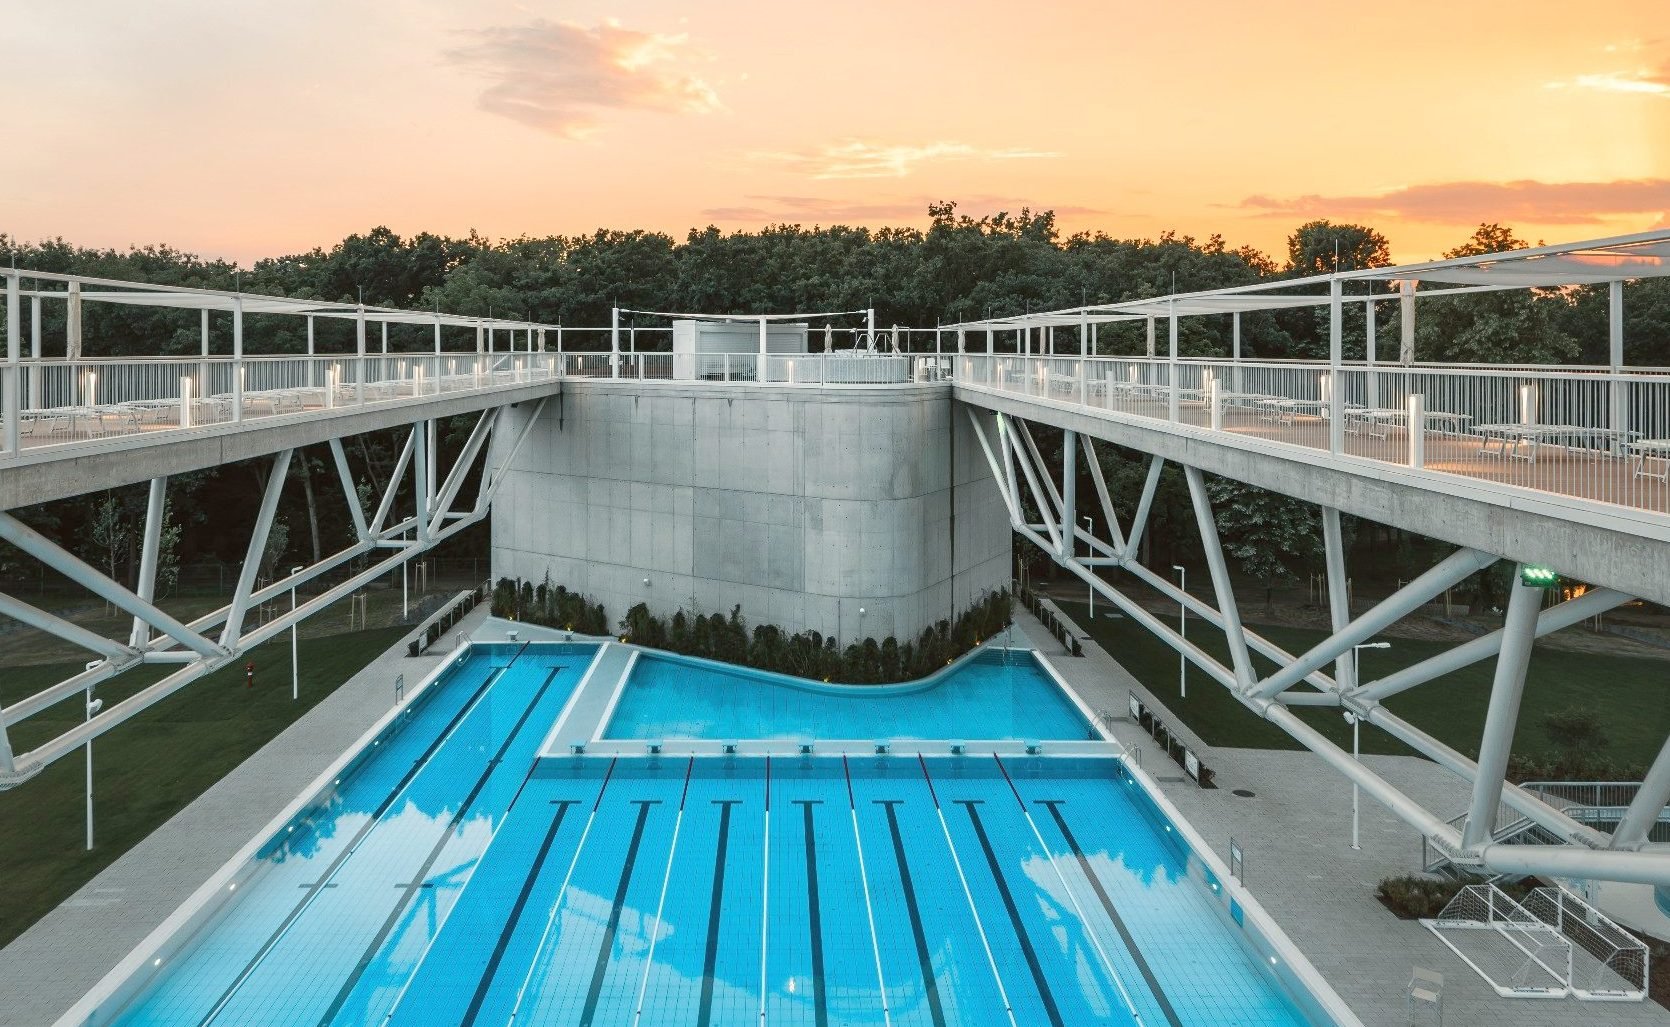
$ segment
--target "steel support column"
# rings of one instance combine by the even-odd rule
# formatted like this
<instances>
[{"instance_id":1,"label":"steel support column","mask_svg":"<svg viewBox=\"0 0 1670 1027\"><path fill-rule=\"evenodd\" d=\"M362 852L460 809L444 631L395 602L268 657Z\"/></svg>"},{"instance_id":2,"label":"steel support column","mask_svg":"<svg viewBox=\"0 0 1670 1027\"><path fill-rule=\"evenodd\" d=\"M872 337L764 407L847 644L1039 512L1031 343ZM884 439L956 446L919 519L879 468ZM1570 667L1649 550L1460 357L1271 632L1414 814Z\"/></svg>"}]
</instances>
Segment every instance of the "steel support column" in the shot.
<instances>
[{"instance_id":1,"label":"steel support column","mask_svg":"<svg viewBox=\"0 0 1670 1027\"><path fill-rule=\"evenodd\" d=\"M293 450L283 450L275 455L261 504L246 553L220 640L221 646L228 648L238 645L244 616L248 608L255 581L263 562L270 530L287 473Z\"/></svg>"},{"instance_id":2,"label":"steel support column","mask_svg":"<svg viewBox=\"0 0 1670 1027\"><path fill-rule=\"evenodd\" d=\"M1504 621L1502 649L1498 656L1480 749L1478 771L1463 835L1463 847L1474 848L1491 839L1518 716L1527 668L1531 654L1536 618L1543 592L1520 583L1516 574L1512 584Z\"/></svg>"},{"instance_id":3,"label":"steel support column","mask_svg":"<svg viewBox=\"0 0 1670 1027\"><path fill-rule=\"evenodd\" d=\"M1670 739L1668 737L1644 778L1636 794L1613 833L1611 846L1618 849L1638 848L1647 841L1649 832L1670 800Z\"/></svg>"},{"instance_id":4,"label":"steel support column","mask_svg":"<svg viewBox=\"0 0 1670 1027\"><path fill-rule=\"evenodd\" d=\"M1197 468L1185 465L1184 470L1226 638L1238 688L1244 689L1253 682L1253 671L1238 610L1208 494L1205 487L1202 472Z\"/></svg>"},{"instance_id":5,"label":"steel support column","mask_svg":"<svg viewBox=\"0 0 1670 1027\"><path fill-rule=\"evenodd\" d=\"M1324 543L1327 593L1332 631L1338 634L1350 622L1349 595L1345 565L1343 538L1339 510L1323 506L1321 513ZM1345 649L1335 660L1335 682L1340 689L1355 688L1357 681L1354 649Z\"/></svg>"},{"instance_id":6,"label":"steel support column","mask_svg":"<svg viewBox=\"0 0 1670 1027\"><path fill-rule=\"evenodd\" d=\"M166 475L151 479L148 495L146 517L141 553L141 562L137 593L138 597L147 604L154 602L160 545L166 509ZM140 618L135 616L130 634L130 646L139 647L148 640L147 624Z\"/></svg>"}]
</instances>

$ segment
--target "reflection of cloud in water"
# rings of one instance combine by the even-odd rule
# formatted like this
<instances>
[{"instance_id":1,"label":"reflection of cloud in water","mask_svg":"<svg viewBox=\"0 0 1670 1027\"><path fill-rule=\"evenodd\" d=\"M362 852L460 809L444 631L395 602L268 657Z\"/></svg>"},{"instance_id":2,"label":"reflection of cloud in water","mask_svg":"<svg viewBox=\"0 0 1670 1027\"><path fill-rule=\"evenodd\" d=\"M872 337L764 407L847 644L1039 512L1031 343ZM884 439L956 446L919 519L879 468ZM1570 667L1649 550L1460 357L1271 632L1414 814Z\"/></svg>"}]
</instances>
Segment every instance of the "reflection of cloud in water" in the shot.
<instances>
[{"instance_id":1,"label":"reflection of cloud in water","mask_svg":"<svg viewBox=\"0 0 1670 1027\"><path fill-rule=\"evenodd\" d=\"M1098 1016L1110 1016L1117 996L1111 991L1111 980L1089 934L1089 925L1083 922L1073 904L1073 897L1063 882L1063 876L1077 872L1063 866L1060 873L1047 856L1034 851L1022 860L1021 869L1035 887L1034 900L1049 925L1049 935L1057 950L1071 962L1079 992ZM1024 902L1024 897L1017 895L1017 901Z\"/></svg>"}]
</instances>

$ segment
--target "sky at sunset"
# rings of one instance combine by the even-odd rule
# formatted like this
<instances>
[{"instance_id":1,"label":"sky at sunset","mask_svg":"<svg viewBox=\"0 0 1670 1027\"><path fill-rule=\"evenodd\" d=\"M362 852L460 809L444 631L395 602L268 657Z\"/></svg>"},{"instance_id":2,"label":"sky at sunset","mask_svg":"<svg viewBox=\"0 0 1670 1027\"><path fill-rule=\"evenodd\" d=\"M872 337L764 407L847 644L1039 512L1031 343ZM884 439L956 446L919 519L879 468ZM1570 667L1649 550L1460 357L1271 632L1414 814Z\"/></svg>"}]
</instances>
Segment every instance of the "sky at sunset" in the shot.
<instances>
[{"instance_id":1,"label":"sky at sunset","mask_svg":"<svg viewBox=\"0 0 1670 1027\"><path fill-rule=\"evenodd\" d=\"M0 46L8 145L0 170L0 230L28 240L57 236L88 246L158 243L240 260L310 249L372 227L496 237L586 232L599 226L684 232L694 225L746 230L774 222L924 225L929 200L954 199L966 213L1053 207L1064 230L1151 237L1170 229L1281 253L1287 232L1315 216L1366 222L1386 233L1399 260L1425 259L1458 242L1479 220L1509 223L1528 239L1573 240L1670 224L1670 9L1663 0L1617 0L1573 18L1570 0L1369 5L1280 0L1264 2L841 2L831 3L296 0L260 5L192 0L65 0L8 6Z\"/></svg>"}]
</instances>

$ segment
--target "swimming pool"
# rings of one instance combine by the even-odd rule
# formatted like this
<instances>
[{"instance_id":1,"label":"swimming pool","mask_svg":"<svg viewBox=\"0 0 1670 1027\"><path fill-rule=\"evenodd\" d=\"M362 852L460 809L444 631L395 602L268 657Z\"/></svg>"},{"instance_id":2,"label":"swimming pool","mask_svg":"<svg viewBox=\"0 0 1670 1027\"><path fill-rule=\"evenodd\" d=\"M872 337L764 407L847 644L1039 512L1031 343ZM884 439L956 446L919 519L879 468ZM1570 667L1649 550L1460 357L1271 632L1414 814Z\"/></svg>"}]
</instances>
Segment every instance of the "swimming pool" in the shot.
<instances>
[{"instance_id":1,"label":"swimming pool","mask_svg":"<svg viewBox=\"0 0 1670 1027\"><path fill-rule=\"evenodd\" d=\"M261 1024L854 1025L1296 1024L1327 1021L1239 928L1212 875L1117 759L1052 756L943 755L627 756L538 756L541 739L589 684L597 646L478 646L435 679L297 814L215 882L73 1014L77 1022L140 1024Z\"/></svg>"},{"instance_id":2,"label":"swimming pool","mask_svg":"<svg viewBox=\"0 0 1670 1027\"><path fill-rule=\"evenodd\" d=\"M808 739L1008 739L1075 740L1099 737L1083 714L1041 666L1031 650L987 648L922 682L890 686L827 685L708 661L648 652L640 653L603 734L610 739L700 738L705 739L803 738Z\"/></svg>"}]
</instances>

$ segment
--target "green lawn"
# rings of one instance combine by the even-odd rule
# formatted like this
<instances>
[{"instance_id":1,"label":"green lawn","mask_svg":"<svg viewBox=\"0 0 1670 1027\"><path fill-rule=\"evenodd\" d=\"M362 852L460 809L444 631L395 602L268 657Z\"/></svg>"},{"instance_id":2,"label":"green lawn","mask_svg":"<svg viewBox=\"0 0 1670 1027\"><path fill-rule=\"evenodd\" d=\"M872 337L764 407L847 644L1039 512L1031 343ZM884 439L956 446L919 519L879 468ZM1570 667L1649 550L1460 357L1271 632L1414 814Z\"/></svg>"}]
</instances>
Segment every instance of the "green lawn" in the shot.
<instances>
[{"instance_id":1,"label":"green lawn","mask_svg":"<svg viewBox=\"0 0 1670 1027\"><path fill-rule=\"evenodd\" d=\"M1532 659L1515 740L1515 753L1544 754L1552 750L1541 726L1546 714L1578 706L1594 711L1610 741L1601 755L1623 764L1647 764L1670 731L1670 661L1562 651L1539 644ZM1253 714L1198 669L1189 668L1187 699L1179 699L1177 653L1130 620L1099 617L1090 627L1084 603L1064 602L1061 607L1208 744L1216 746L1291 749L1301 748L1288 735ZM1476 755L1494 669L1494 659L1483 661L1389 699L1385 705L1400 716L1465 754ZM1361 651L1363 680L1370 680L1448 649L1438 642L1392 638L1390 649ZM1269 640L1297 655L1325 638L1322 631L1285 627L1248 625ZM1337 709L1293 707L1302 718L1348 748L1351 733ZM1188 637L1228 666L1229 660L1222 633L1191 617ZM1362 732L1362 750L1373 753L1409 753L1408 749L1379 730L1370 727ZM1273 664L1255 655L1255 666L1263 674L1273 669Z\"/></svg>"},{"instance_id":2,"label":"green lawn","mask_svg":"<svg viewBox=\"0 0 1670 1027\"><path fill-rule=\"evenodd\" d=\"M291 701L288 637L256 648L257 688L245 689L242 661L191 684L94 742L96 845L94 852L84 851L84 758L79 752L60 759L27 783L0 796L0 881L0 945L6 944L393 644L408 630L397 627L299 641L300 700ZM19 752L83 718L78 696L17 725L11 736ZM0 669L0 701L8 702L75 673L79 663ZM166 672L166 668L142 667L98 687L96 693L110 705Z\"/></svg>"}]
</instances>

